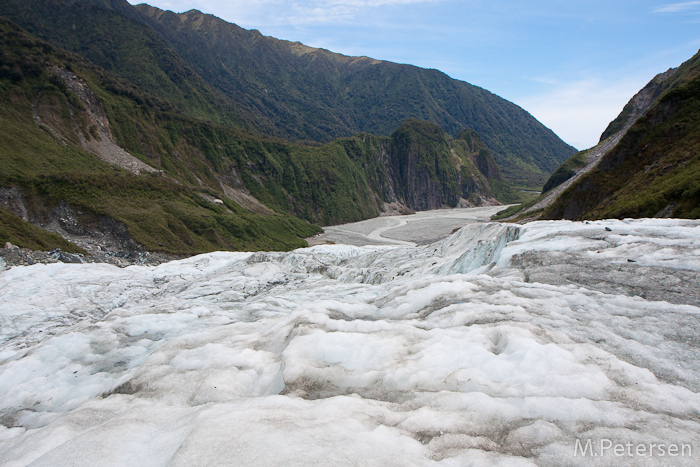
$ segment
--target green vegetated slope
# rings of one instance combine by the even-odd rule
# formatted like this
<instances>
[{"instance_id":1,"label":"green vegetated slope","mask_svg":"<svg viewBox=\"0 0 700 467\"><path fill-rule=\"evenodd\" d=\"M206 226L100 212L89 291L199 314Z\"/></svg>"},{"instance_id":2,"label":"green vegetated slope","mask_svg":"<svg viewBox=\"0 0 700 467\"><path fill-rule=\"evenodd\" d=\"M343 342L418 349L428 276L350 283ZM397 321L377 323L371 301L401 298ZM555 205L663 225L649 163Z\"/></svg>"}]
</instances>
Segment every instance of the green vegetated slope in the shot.
<instances>
[{"instance_id":1,"label":"green vegetated slope","mask_svg":"<svg viewBox=\"0 0 700 467\"><path fill-rule=\"evenodd\" d=\"M78 0L4 0L0 6L0 15L6 16L27 31L54 45L77 53L94 64L133 84L150 95L166 102L179 112L202 119L246 129L258 129L268 132L273 130L262 118L242 109L203 79L177 54L159 34L143 24L138 13L126 1Z\"/></svg>"},{"instance_id":2,"label":"green vegetated slope","mask_svg":"<svg viewBox=\"0 0 700 467\"><path fill-rule=\"evenodd\" d=\"M593 169L599 155L609 150L629 128L633 123L652 108L666 89L670 80L678 69L671 69L666 72L657 75L628 102L616 119L611 122L603 133L598 144L590 149L578 152L568 159L555 170L544 185L541 194L537 197L523 203L519 206L513 206L497 214L494 218L498 220L508 218L518 221L538 218L545 212L545 208L554 201L557 192L563 190L560 186L566 183L576 175ZM534 209L535 204L540 207ZM554 188L560 188L553 192Z\"/></svg>"},{"instance_id":3,"label":"green vegetated slope","mask_svg":"<svg viewBox=\"0 0 700 467\"><path fill-rule=\"evenodd\" d=\"M78 135L90 134L90 124L85 117L85 110L77 96L68 90L51 70L70 68L85 79L102 99L120 141L149 148L138 139L138 131L159 130L150 137L168 144L167 128L155 125L170 116L175 120L181 116L162 111L152 99L87 63L27 34L6 20L0 21L0 186L18 188L23 194L29 210L39 223L51 209L63 201L84 212L84 217L107 216L124 223L134 239L150 250L187 254L223 249L289 249L306 244L299 238L314 234L318 228L287 214L263 216L251 212L226 199L223 206L205 201L200 192L218 195L204 184L189 184L184 174L206 178L212 169L205 161L186 158L182 161L163 159L163 168L169 176L149 175L136 176L107 164L81 147ZM63 247L51 234L34 229L18 217L4 214L0 220L0 241L10 241L21 246L46 248ZM158 160L137 151L138 155L159 168ZM113 84L111 92L102 85ZM41 118L42 124L37 124L35 117Z\"/></svg>"},{"instance_id":4,"label":"green vegetated slope","mask_svg":"<svg viewBox=\"0 0 700 467\"><path fill-rule=\"evenodd\" d=\"M586 164L586 156L589 151L581 151L578 152L568 159L559 167L552 174L543 187L542 192L543 194L560 185L571 178L574 174L576 169L583 168Z\"/></svg>"},{"instance_id":5,"label":"green vegetated slope","mask_svg":"<svg viewBox=\"0 0 700 467\"><path fill-rule=\"evenodd\" d=\"M614 148L603 156L598 166L573 184L543 213L543 218L587 219L661 216L668 217L700 218L700 52L690 60L682 65L664 85L651 109L632 126Z\"/></svg>"},{"instance_id":6,"label":"green vegetated slope","mask_svg":"<svg viewBox=\"0 0 700 467\"><path fill-rule=\"evenodd\" d=\"M222 249L288 249L306 244L300 238L320 231L312 223L330 224L360 220L378 215L384 203L399 202L415 209L437 208L466 202L475 205L497 198L507 202L515 195L504 182L498 165L476 132L466 129L456 140L449 137L438 125L410 118L389 136L376 136L364 133L322 144L295 144L255 136L236 129L185 115L170 105L71 53L34 38L6 20L1 20L0 59L0 187L20 189L36 222L40 224L62 200L80 212L86 226L103 215L124 223L134 239L149 250L186 254ZM120 146L161 173L134 175L104 162L86 149L85 140L98 138L95 120L86 105L94 105L73 92L65 79L82 83L93 92L109 121L111 134ZM247 209L233 201L240 193L254 197L260 205Z\"/></svg>"},{"instance_id":7,"label":"green vegetated slope","mask_svg":"<svg viewBox=\"0 0 700 467\"><path fill-rule=\"evenodd\" d=\"M440 72L359 57L349 57L263 36L198 11L176 14L144 5L133 7L122 0L6 0L0 7L0 12L44 39L78 53L152 95L172 104L186 115L286 139L327 141L361 132L386 136L411 116L438 124L453 138L467 127L478 132L500 166L506 183L527 187L539 187L559 164L575 151L522 109L482 89L451 78Z\"/></svg>"},{"instance_id":8,"label":"green vegetated slope","mask_svg":"<svg viewBox=\"0 0 700 467\"><path fill-rule=\"evenodd\" d=\"M137 5L137 10L151 20L150 24L163 35L171 46L206 79L247 108L256 108L293 138L322 141L359 132L386 136L409 117L438 123L449 135L457 136L464 127L476 130L490 149L510 182L540 187L547 175L575 151L522 109L485 90L451 78L438 71L360 57L350 57L264 36L194 10L179 15L145 5Z\"/></svg>"}]
</instances>

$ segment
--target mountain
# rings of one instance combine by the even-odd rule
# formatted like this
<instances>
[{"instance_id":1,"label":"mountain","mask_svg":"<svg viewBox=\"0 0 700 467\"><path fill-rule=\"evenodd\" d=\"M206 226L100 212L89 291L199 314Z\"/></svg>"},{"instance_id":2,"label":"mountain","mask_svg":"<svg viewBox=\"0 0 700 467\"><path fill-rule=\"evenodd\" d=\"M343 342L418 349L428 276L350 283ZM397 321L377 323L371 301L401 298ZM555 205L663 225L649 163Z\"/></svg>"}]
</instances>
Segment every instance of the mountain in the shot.
<instances>
[{"instance_id":1,"label":"mountain","mask_svg":"<svg viewBox=\"0 0 700 467\"><path fill-rule=\"evenodd\" d=\"M149 132L152 138L148 143L172 144L166 135L176 139L179 123L183 129L194 130L199 122L166 110L171 107L117 79L86 61L30 36L7 20L0 18L0 197L0 240L35 248L66 248L65 243L44 231L32 228L29 223L60 233L85 249L108 245L118 250L123 247L182 254L223 249L289 249L306 245L299 237L311 236L320 229L286 213L255 213L226 198L217 198L218 193L207 186L215 183L205 161L190 153L175 154L181 146L170 146L171 155L158 160L150 159L140 150L138 131ZM174 124L170 129L162 124L168 119Z\"/></svg>"},{"instance_id":2,"label":"mountain","mask_svg":"<svg viewBox=\"0 0 700 467\"><path fill-rule=\"evenodd\" d=\"M630 100L621 113L606 129L596 147L576 154L555 171L545 186L543 194L539 199L515 213L513 209L500 216L510 215L512 219L568 219L573 220L636 217L665 217L700 218L700 99L700 52L680 66L658 75Z\"/></svg>"},{"instance_id":3,"label":"mountain","mask_svg":"<svg viewBox=\"0 0 700 467\"><path fill-rule=\"evenodd\" d=\"M31 224L60 233L83 249L103 248L189 254L220 249L290 249L306 244L298 237L307 237L321 230L313 224L337 224L377 216L390 205L416 210L488 204L515 199L491 153L475 131L465 130L453 140L439 125L409 118L389 136L376 136L365 133L320 144L292 143L266 138L184 114L172 104L147 93L73 53L55 47L26 33L8 20L0 19L0 125L0 208L0 240L17 243L18 229L29 233ZM46 237L42 248L62 247L54 238Z\"/></svg>"},{"instance_id":4,"label":"mountain","mask_svg":"<svg viewBox=\"0 0 700 467\"><path fill-rule=\"evenodd\" d=\"M51 44L77 53L94 64L131 83L147 93L173 105L175 109L187 115L244 129L260 128L265 131L271 130L260 121L251 122L255 116L240 109L224 95L211 86L174 52L170 46L155 32L138 21L139 15L129 4L121 0L108 1L56 0L8 0L0 5L0 15L6 16L32 34L42 38Z\"/></svg>"},{"instance_id":5,"label":"mountain","mask_svg":"<svg viewBox=\"0 0 700 467\"><path fill-rule=\"evenodd\" d=\"M184 114L257 133L292 140L311 140L326 143L337 137L349 137L360 132L386 136L410 117L439 124L453 138L466 128L477 131L501 168L506 182L517 186L538 187L574 150L521 108L485 90L451 78L441 72L360 57L350 57L264 36L194 10L179 15L145 5L132 6L121 0L5 0L0 8L0 12L30 32L54 44L77 53L152 95L172 104Z\"/></svg>"}]
</instances>

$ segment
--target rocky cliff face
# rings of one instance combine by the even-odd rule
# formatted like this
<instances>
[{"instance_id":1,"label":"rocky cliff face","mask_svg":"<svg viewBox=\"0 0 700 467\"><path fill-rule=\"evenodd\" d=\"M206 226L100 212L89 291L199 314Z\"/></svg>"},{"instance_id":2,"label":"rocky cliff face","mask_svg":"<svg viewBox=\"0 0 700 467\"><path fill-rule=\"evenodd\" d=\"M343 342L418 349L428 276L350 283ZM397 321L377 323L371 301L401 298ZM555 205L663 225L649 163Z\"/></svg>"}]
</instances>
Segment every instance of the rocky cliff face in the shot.
<instances>
[{"instance_id":1,"label":"rocky cliff face","mask_svg":"<svg viewBox=\"0 0 700 467\"><path fill-rule=\"evenodd\" d=\"M390 166L389 175L391 190L384 193L390 194L388 201L398 201L414 210L423 210L462 206L476 206L498 204L490 181L502 181L502 175L499 167L475 131L466 129L457 139L450 139L439 126L411 118L398 128L391 136L388 148Z\"/></svg>"},{"instance_id":2,"label":"rocky cliff face","mask_svg":"<svg viewBox=\"0 0 700 467\"><path fill-rule=\"evenodd\" d=\"M450 153L451 149L444 133L437 125L412 120L403 124L392 134L390 146L392 184L398 200L414 210L422 210L437 209L444 206L456 206L459 198L458 183L458 169Z\"/></svg>"}]
</instances>

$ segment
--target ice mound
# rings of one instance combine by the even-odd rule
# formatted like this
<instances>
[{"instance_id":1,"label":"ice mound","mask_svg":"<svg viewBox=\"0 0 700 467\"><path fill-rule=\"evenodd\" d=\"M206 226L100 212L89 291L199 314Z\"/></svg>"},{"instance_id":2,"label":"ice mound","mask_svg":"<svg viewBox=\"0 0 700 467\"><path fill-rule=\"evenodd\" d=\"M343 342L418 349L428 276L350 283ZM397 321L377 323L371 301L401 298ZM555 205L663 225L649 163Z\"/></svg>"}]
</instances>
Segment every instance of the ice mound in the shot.
<instances>
[{"instance_id":1,"label":"ice mound","mask_svg":"<svg viewBox=\"0 0 700 467\"><path fill-rule=\"evenodd\" d=\"M473 224L434 244L421 247L360 247L325 245L283 253L213 253L152 267L134 266L123 269L101 264L58 264L17 267L0 272L0 460L5 466L121 465L419 465L474 466L700 465L700 341L698 285L700 266L700 222L663 219L586 222L551 221L525 225Z\"/></svg>"}]
</instances>

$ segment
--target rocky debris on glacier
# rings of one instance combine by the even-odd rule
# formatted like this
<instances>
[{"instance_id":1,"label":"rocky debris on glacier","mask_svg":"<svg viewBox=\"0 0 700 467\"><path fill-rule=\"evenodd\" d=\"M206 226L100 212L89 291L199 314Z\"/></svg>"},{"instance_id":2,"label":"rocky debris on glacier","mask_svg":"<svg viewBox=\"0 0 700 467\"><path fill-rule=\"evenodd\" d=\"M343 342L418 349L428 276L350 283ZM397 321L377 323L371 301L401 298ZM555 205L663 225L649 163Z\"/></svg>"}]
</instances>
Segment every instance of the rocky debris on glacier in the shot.
<instances>
[{"instance_id":1,"label":"rocky debris on glacier","mask_svg":"<svg viewBox=\"0 0 700 467\"><path fill-rule=\"evenodd\" d=\"M698 274L700 270L700 222L662 219L575 223L564 221L535 222L527 225L473 224L436 243L420 247L322 245L286 253L212 253L160 265L118 268L105 264L50 264L11 268L0 273L0 456L7 465L296 465L663 465L697 465L700 452L700 391ZM623 456L612 448L623 445Z\"/></svg>"},{"instance_id":2,"label":"rocky debris on glacier","mask_svg":"<svg viewBox=\"0 0 700 467\"><path fill-rule=\"evenodd\" d=\"M18 247L7 243L4 248L0 248L0 260L4 265L0 270L16 266L27 266L37 264L47 264L60 262L67 263L105 263L120 267L135 265L157 265L174 259L173 255L157 253L132 251L94 251L90 254L86 255L63 252L60 248L47 252Z\"/></svg>"}]
</instances>

